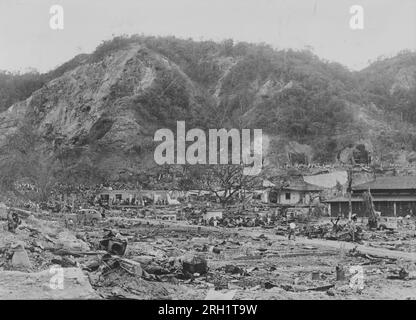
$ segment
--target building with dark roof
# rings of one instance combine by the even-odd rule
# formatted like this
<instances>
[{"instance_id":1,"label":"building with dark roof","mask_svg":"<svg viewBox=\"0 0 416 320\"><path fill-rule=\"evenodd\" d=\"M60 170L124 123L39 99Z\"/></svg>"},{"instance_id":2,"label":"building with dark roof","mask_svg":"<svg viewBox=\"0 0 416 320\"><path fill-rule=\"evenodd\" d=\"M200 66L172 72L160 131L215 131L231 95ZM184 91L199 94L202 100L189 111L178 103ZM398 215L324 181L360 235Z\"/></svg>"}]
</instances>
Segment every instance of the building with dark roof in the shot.
<instances>
[{"instance_id":1,"label":"building with dark roof","mask_svg":"<svg viewBox=\"0 0 416 320\"><path fill-rule=\"evenodd\" d=\"M315 197L319 196L320 192L322 192L324 188L302 181L291 181L280 187L273 187L267 190L265 202L278 204L290 206L295 205L309 205Z\"/></svg>"},{"instance_id":2,"label":"building with dark roof","mask_svg":"<svg viewBox=\"0 0 416 320\"><path fill-rule=\"evenodd\" d=\"M391 177L377 177L374 180L358 185L352 187L352 195L351 199L352 207L352 212L360 216L364 216L368 215L363 200L363 192L370 191L376 211L380 211L383 216L403 216L416 214L416 176L393 176ZM326 201L330 207L330 212L332 216L339 216L348 217L349 211L349 201L348 197L338 197Z\"/></svg>"}]
</instances>

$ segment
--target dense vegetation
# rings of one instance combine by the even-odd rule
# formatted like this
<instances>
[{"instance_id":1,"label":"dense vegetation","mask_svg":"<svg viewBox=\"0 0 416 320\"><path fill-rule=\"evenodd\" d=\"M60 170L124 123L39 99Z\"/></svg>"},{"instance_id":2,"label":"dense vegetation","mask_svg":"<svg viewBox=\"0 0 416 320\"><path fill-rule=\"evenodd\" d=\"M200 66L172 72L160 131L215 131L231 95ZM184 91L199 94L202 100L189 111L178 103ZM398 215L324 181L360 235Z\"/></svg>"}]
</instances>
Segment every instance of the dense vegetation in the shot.
<instances>
[{"instance_id":1,"label":"dense vegetation","mask_svg":"<svg viewBox=\"0 0 416 320\"><path fill-rule=\"evenodd\" d=\"M31 70L25 73L17 72L0 71L0 113L16 102L26 99L35 91L41 88L46 83L51 80L60 76L67 71L72 69L85 62L88 55L83 54L77 56L55 69L47 73L41 74L35 70Z\"/></svg>"},{"instance_id":2,"label":"dense vegetation","mask_svg":"<svg viewBox=\"0 0 416 320\"><path fill-rule=\"evenodd\" d=\"M319 161L332 161L336 152L360 139L366 131L365 124L358 122L354 119L354 106L366 107L370 114L373 110L382 121L393 123L403 120L413 126L416 122L416 53L404 52L393 58L377 61L361 72L351 72L340 64L323 61L309 51L276 50L266 44L252 44L227 40L221 42L207 41L196 42L190 39L178 39L174 37L154 37L135 35L131 36L119 36L101 43L92 54L78 56L53 71L43 74L33 72L22 74L0 73L0 111L4 110L17 101L24 99L47 82L82 64L98 62L115 51L139 44L148 50L165 57L171 62L179 66L180 70L194 83L197 93L191 97L186 83L177 80L177 74L161 69L153 86L133 102L140 107L141 115L148 121L171 126L179 116L195 125L205 126L246 127L262 128L264 132L311 145L316 150L315 159ZM380 132L383 145L393 145L400 143L411 149L416 150L416 139L413 133L404 130L408 127L400 125L395 133ZM394 82L405 83L391 89ZM404 75L402 70L408 70Z\"/></svg>"},{"instance_id":3,"label":"dense vegetation","mask_svg":"<svg viewBox=\"0 0 416 320\"><path fill-rule=\"evenodd\" d=\"M404 51L392 58L378 60L362 71L358 75L360 85L368 98L367 99L375 103L380 108L393 117L398 116L400 120L404 120L416 124L416 54L408 51Z\"/></svg>"},{"instance_id":4,"label":"dense vegetation","mask_svg":"<svg viewBox=\"0 0 416 320\"><path fill-rule=\"evenodd\" d=\"M35 71L24 73L13 73L2 71L0 71L0 112L6 109L16 102L28 98L33 92L42 87L44 83L44 78L42 75Z\"/></svg>"}]
</instances>

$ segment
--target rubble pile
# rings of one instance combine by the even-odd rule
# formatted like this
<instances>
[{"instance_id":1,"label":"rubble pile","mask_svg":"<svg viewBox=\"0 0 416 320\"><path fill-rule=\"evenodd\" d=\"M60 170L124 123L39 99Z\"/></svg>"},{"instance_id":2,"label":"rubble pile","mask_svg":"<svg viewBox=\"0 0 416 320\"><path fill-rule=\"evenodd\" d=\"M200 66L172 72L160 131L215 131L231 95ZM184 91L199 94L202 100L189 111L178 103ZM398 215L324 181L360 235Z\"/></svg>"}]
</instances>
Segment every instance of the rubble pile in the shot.
<instances>
[{"instance_id":1,"label":"rubble pile","mask_svg":"<svg viewBox=\"0 0 416 320\"><path fill-rule=\"evenodd\" d=\"M96 224L86 223L68 227L65 216L56 215L52 221L45 213L19 214L20 224L13 230L8 229L8 221L3 219L0 228L0 274L1 284L0 297L26 299L199 299L222 296L235 299L338 299L342 297L359 298L395 298L385 290L379 290L382 286L396 288L395 295L400 294L405 298L416 298L408 289L415 284L415 262L364 253L360 250L346 250L341 245L331 247L325 246L326 241L343 243L407 254L415 252L415 234L412 223L397 231L370 231L357 223L353 237L349 223L335 223L329 221L297 222L296 240L287 240L289 220L279 218L264 220L265 224L242 225L237 215L229 219L229 226L196 225L186 219L171 221L157 219L152 215L140 217L114 210ZM351 268L361 267L365 276L364 288L350 287L350 281L354 274ZM61 270L63 274L63 283L54 278ZM262 221L260 217L254 215L254 221Z\"/></svg>"}]
</instances>

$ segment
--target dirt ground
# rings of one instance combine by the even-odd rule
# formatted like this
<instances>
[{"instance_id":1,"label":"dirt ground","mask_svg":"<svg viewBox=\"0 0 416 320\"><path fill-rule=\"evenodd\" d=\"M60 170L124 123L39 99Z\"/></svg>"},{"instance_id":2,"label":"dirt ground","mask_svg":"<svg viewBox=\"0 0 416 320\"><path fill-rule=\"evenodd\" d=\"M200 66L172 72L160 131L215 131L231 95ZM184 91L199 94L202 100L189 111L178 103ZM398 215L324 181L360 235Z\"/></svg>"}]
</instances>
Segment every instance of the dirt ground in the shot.
<instances>
[{"instance_id":1,"label":"dirt ground","mask_svg":"<svg viewBox=\"0 0 416 320\"><path fill-rule=\"evenodd\" d=\"M80 278L66 295L62 291L54 297L52 292L43 297L60 299L73 298L74 292L94 292L88 296L79 294L79 298L125 299L204 299L208 297L216 299L359 299L416 299L415 260L411 260L416 249L415 230L393 236L382 232L367 235L362 248L382 248L383 252L402 252L404 258L394 258L362 252L354 244L301 238L289 241L284 236L276 236L274 229L252 228L237 228L231 229L208 227L188 226L186 222L168 223L157 221L111 216L96 225L66 229L62 220L53 221L40 216L27 218L14 234L5 230L5 223L0 228L0 276L6 289L0 292L0 299L8 298L7 283L13 283L13 290L18 292L20 280L22 285L20 298L31 297L36 290L45 292L46 284L27 281L27 277L36 273L49 270L53 266L59 265L64 268L79 268L87 281ZM127 240L127 249L122 257L117 257L100 247L99 242L109 230L113 230L119 239ZM17 242L23 245L29 259L29 265L18 266L12 262ZM185 271L185 262L196 258L207 264L193 272ZM358 278L363 280L362 287L353 280ZM408 276L401 276L400 270L406 270ZM19 272L15 277L16 281L10 281L14 276L13 270ZM337 279L337 265L340 269Z\"/></svg>"}]
</instances>

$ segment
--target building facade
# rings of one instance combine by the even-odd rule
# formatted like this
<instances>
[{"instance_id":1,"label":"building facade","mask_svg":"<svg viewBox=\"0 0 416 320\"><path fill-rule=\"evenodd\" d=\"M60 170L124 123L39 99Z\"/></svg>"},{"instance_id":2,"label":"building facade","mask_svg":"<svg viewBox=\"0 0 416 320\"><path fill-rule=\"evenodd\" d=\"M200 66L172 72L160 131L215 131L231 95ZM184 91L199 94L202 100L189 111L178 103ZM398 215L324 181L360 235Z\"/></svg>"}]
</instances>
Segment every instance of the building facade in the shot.
<instances>
[{"instance_id":1,"label":"building facade","mask_svg":"<svg viewBox=\"0 0 416 320\"><path fill-rule=\"evenodd\" d=\"M363 193L369 190L372 196L375 210L380 212L384 216L412 216L416 214L416 176L395 176L391 177L377 177L375 180L362 184L353 187L351 199L352 213L361 216L368 216L368 212L366 212L366 207L363 200ZM331 216L335 216L348 217L349 211L349 197L339 197L325 201L330 205L330 212Z\"/></svg>"},{"instance_id":2,"label":"building facade","mask_svg":"<svg viewBox=\"0 0 416 320\"><path fill-rule=\"evenodd\" d=\"M323 188L308 183L303 181L298 182L291 182L286 185L279 188L274 187L266 190L262 198L263 202L279 204L288 206L301 205L310 205L315 198L318 197L323 190Z\"/></svg>"},{"instance_id":3,"label":"building facade","mask_svg":"<svg viewBox=\"0 0 416 320\"><path fill-rule=\"evenodd\" d=\"M145 198L151 199L153 203L176 204L180 204L176 199L180 197L186 197L186 193L182 192L175 191L157 190L103 190L98 196L102 201L111 204L143 205Z\"/></svg>"}]
</instances>

